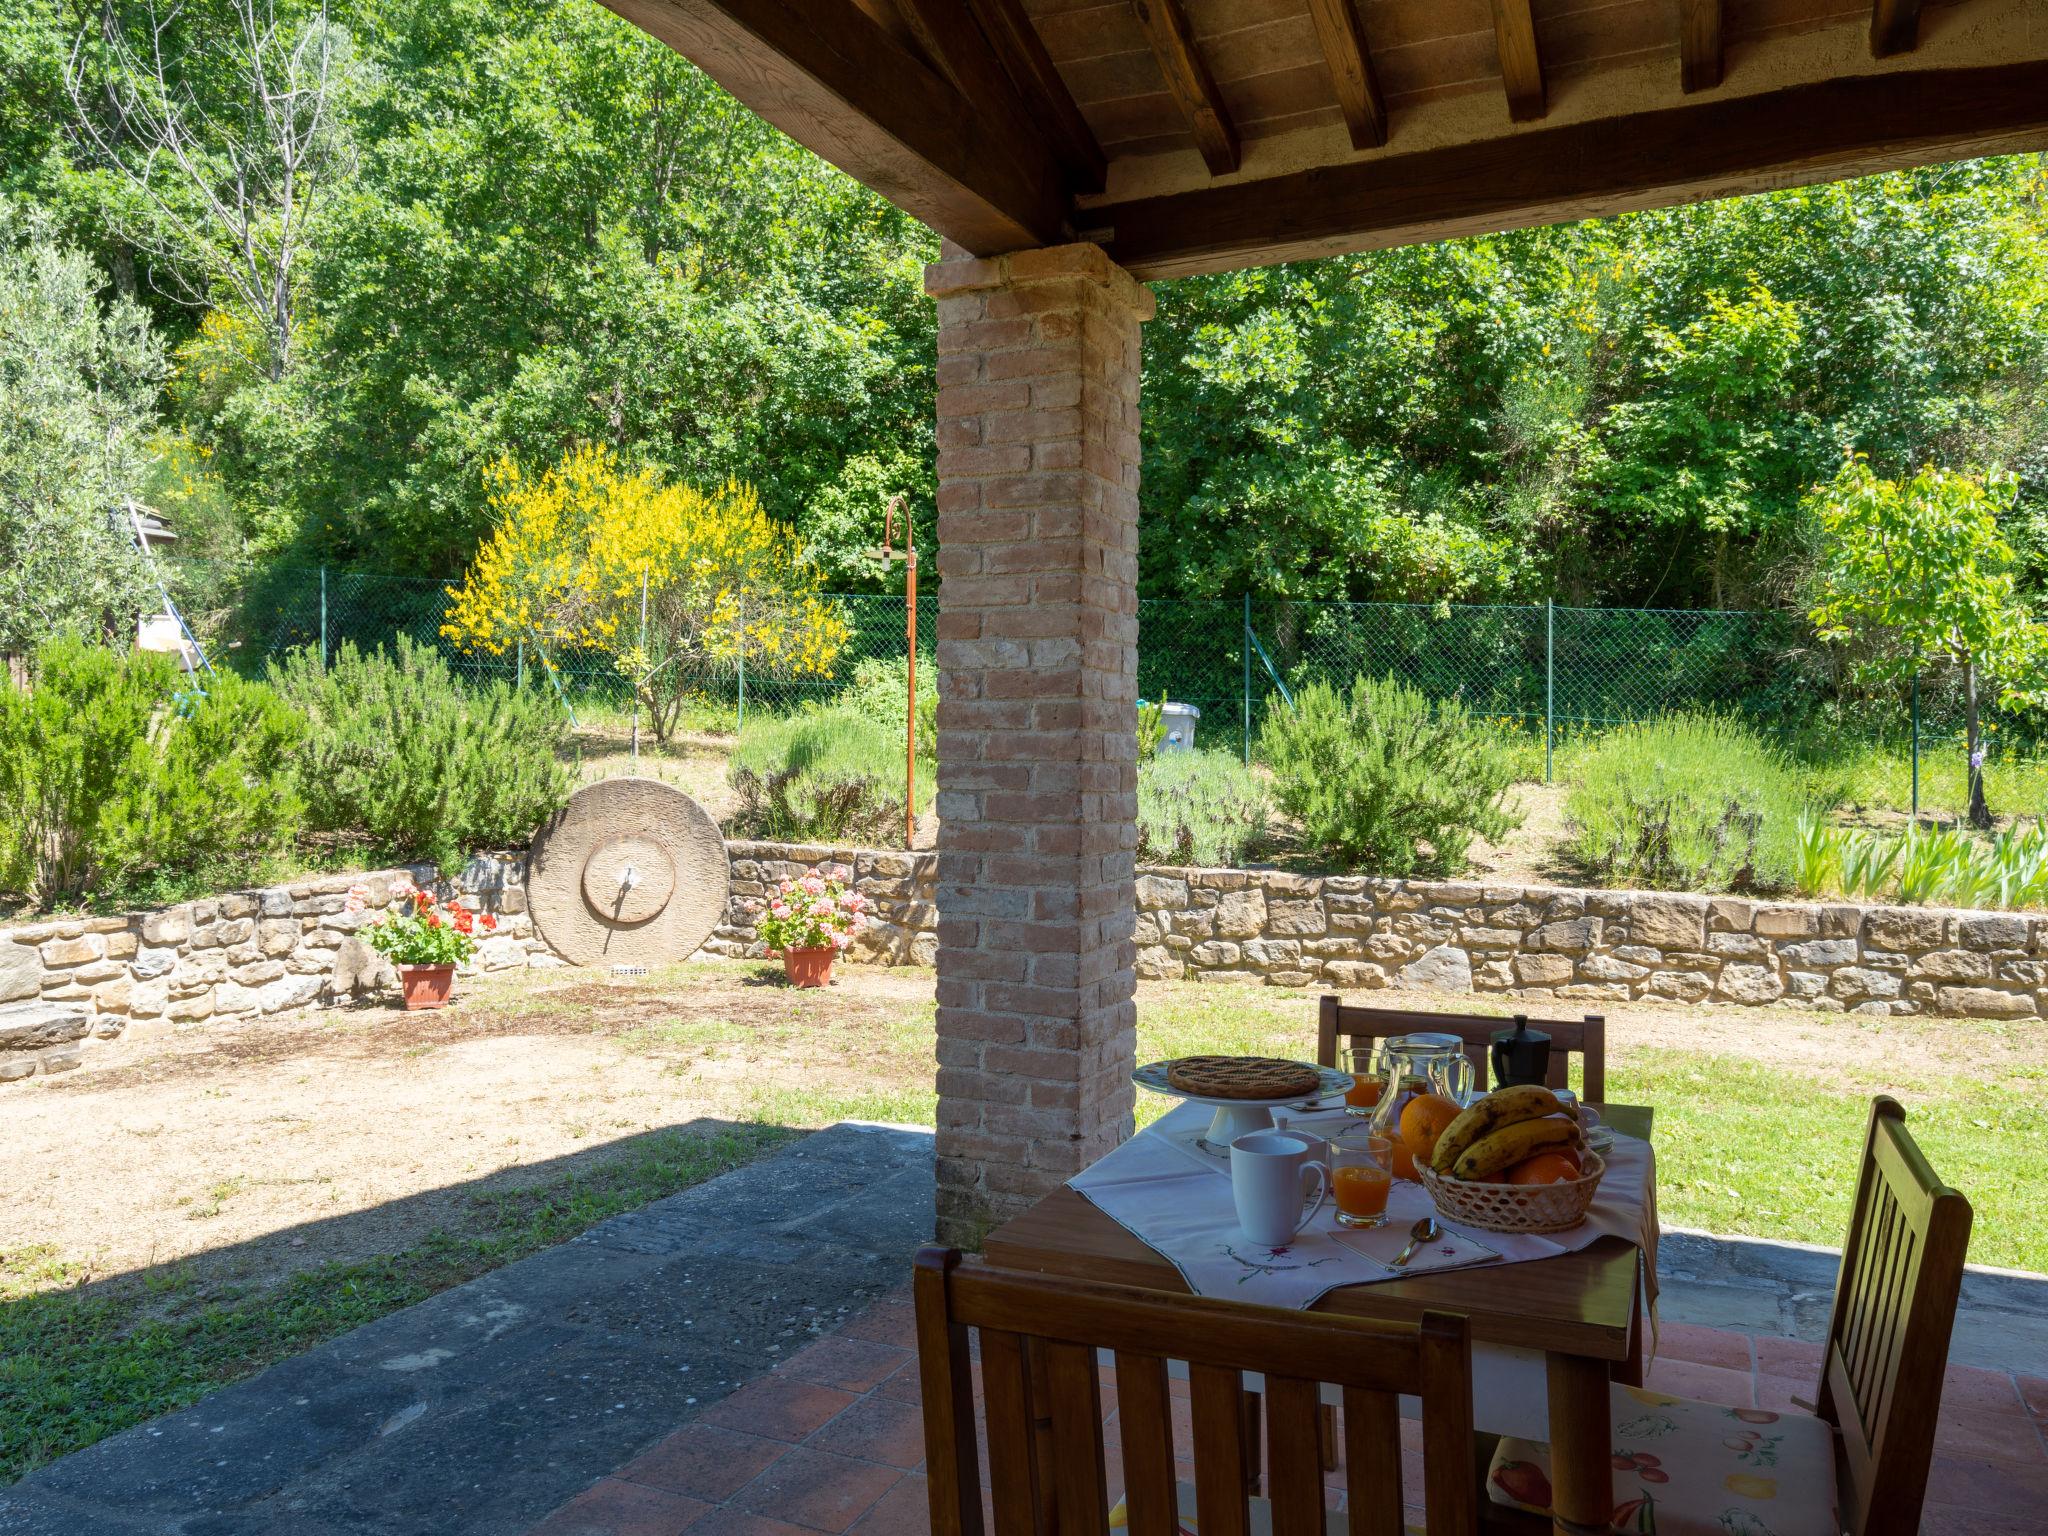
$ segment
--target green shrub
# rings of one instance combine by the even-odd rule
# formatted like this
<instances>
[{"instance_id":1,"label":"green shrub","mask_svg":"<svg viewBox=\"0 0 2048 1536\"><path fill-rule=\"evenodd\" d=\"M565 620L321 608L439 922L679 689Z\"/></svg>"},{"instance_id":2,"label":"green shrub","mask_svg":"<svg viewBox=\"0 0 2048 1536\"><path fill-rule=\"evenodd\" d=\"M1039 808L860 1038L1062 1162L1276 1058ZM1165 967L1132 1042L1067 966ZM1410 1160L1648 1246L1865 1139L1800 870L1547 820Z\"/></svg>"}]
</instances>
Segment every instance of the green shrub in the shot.
<instances>
[{"instance_id":1,"label":"green shrub","mask_svg":"<svg viewBox=\"0 0 2048 1536\"><path fill-rule=\"evenodd\" d=\"M1275 774L1275 797L1282 811L1299 820L1308 843L1317 851L1348 866L1393 876L1462 870L1474 837L1497 839L1517 824L1503 804L1514 774L1512 748L1455 701L1436 702L1391 678L1378 681L1359 677L1347 695L1320 681L1298 691L1291 706L1271 700L1259 750Z\"/></svg>"},{"instance_id":2,"label":"green shrub","mask_svg":"<svg viewBox=\"0 0 2048 1536\"><path fill-rule=\"evenodd\" d=\"M1614 730L1576 759L1564 805L1571 856L1594 878L1655 888L1704 891L1785 889L1802 873L1812 879L1829 866L1827 849L1802 846L1798 827L1813 800L1796 766L1737 721L1716 715L1676 714Z\"/></svg>"},{"instance_id":3,"label":"green shrub","mask_svg":"<svg viewBox=\"0 0 2048 1536\"><path fill-rule=\"evenodd\" d=\"M426 858L448 869L477 847L521 845L566 802L573 788L573 776L558 756L566 731L558 703L539 692L518 692L501 682L475 686L459 682L436 652L399 635L395 651L362 652L348 642L324 670L314 651L302 649L271 665L271 681L306 717L309 732L296 768L311 827L361 841L384 855L402 859Z\"/></svg>"},{"instance_id":4,"label":"green shrub","mask_svg":"<svg viewBox=\"0 0 2048 1536\"><path fill-rule=\"evenodd\" d=\"M187 680L165 655L119 651L62 638L44 645L35 657L31 690L0 684L0 887L41 906L87 894L110 895L154 877L225 865L245 870L289 842L302 813L287 767L304 730L297 717L271 689L226 673Z\"/></svg>"},{"instance_id":5,"label":"green shrub","mask_svg":"<svg viewBox=\"0 0 2048 1536\"><path fill-rule=\"evenodd\" d=\"M868 658L855 665L849 684L835 696L828 707L849 709L894 732L897 756L901 759L907 686L907 658ZM917 748L921 758L936 754L937 668L931 657L920 656L917 672Z\"/></svg>"},{"instance_id":6,"label":"green shrub","mask_svg":"<svg viewBox=\"0 0 2048 1536\"><path fill-rule=\"evenodd\" d=\"M841 704L785 717L751 720L741 735L727 774L741 802L731 819L733 830L743 835L781 841L868 842L894 846L903 834L904 746L899 715L893 728ZM917 766L917 808L921 813L931 805L936 764L921 754Z\"/></svg>"},{"instance_id":7,"label":"green shrub","mask_svg":"<svg viewBox=\"0 0 2048 1536\"><path fill-rule=\"evenodd\" d=\"M1266 833L1269 808L1262 779L1228 752L1216 751L1164 751L1141 763L1138 770L1139 858L1146 861L1184 865L1236 866Z\"/></svg>"}]
</instances>

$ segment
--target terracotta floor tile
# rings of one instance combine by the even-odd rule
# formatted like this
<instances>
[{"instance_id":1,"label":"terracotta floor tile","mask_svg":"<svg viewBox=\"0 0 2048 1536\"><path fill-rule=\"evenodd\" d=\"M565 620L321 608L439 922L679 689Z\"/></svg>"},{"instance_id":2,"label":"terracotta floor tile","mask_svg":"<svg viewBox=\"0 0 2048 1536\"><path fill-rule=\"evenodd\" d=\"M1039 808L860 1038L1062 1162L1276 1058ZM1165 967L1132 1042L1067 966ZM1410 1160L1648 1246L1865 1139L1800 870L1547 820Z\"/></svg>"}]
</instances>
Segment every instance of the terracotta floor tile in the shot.
<instances>
[{"instance_id":1,"label":"terracotta floor tile","mask_svg":"<svg viewBox=\"0 0 2048 1536\"><path fill-rule=\"evenodd\" d=\"M815 1532L782 1521L727 1507L711 1510L692 1530L692 1536L815 1536Z\"/></svg>"},{"instance_id":2,"label":"terracotta floor tile","mask_svg":"<svg viewBox=\"0 0 2048 1536\"><path fill-rule=\"evenodd\" d=\"M835 1536L851 1528L902 1476L900 1470L798 1446L780 1458L730 1500L730 1508L767 1516Z\"/></svg>"},{"instance_id":3,"label":"terracotta floor tile","mask_svg":"<svg viewBox=\"0 0 2048 1536\"><path fill-rule=\"evenodd\" d=\"M873 1394L856 1401L809 1437L805 1444L811 1448L905 1469L917 1466L925 1457L922 1416L920 1407Z\"/></svg>"},{"instance_id":4,"label":"terracotta floor tile","mask_svg":"<svg viewBox=\"0 0 2048 1536\"><path fill-rule=\"evenodd\" d=\"M1949 1408L1945 1402L1937 1429L1936 1446L1939 1451L1966 1458L1980 1456L2023 1462L2048 1462L2048 1448L2044 1448L2040 1428L2030 1415Z\"/></svg>"},{"instance_id":5,"label":"terracotta floor tile","mask_svg":"<svg viewBox=\"0 0 2048 1536\"><path fill-rule=\"evenodd\" d=\"M1996 1412L2021 1413L2027 1411L2009 1372L1951 1365L1945 1375L1942 1398L1943 1409L1977 1409Z\"/></svg>"},{"instance_id":6,"label":"terracotta floor tile","mask_svg":"<svg viewBox=\"0 0 2048 1536\"><path fill-rule=\"evenodd\" d=\"M777 1368L777 1375L801 1379L852 1392L864 1392L901 1367L911 1353L900 1347L839 1334L807 1346Z\"/></svg>"},{"instance_id":7,"label":"terracotta floor tile","mask_svg":"<svg viewBox=\"0 0 2048 1536\"><path fill-rule=\"evenodd\" d=\"M881 1395L895 1400L916 1404L921 1403L921 1380L918 1361L913 1355L888 1376L878 1383L874 1390Z\"/></svg>"},{"instance_id":8,"label":"terracotta floor tile","mask_svg":"<svg viewBox=\"0 0 2048 1536\"><path fill-rule=\"evenodd\" d=\"M1988 1514L2037 1518L2048 1501L2048 1463L2025 1464L1980 1457L1963 1458L1937 1453L1933 1460L1927 1491L1928 1502L1959 1506Z\"/></svg>"},{"instance_id":9,"label":"terracotta floor tile","mask_svg":"<svg viewBox=\"0 0 2048 1536\"><path fill-rule=\"evenodd\" d=\"M856 1400L856 1394L805 1380L774 1374L749 1384L702 1414L698 1422L791 1442L800 1441Z\"/></svg>"},{"instance_id":10,"label":"terracotta floor tile","mask_svg":"<svg viewBox=\"0 0 2048 1536\"><path fill-rule=\"evenodd\" d=\"M1811 1378L1758 1375L1753 1383L1756 1407L1781 1413L1812 1413L1818 1384Z\"/></svg>"},{"instance_id":11,"label":"terracotta floor tile","mask_svg":"<svg viewBox=\"0 0 2048 1536\"><path fill-rule=\"evenodd\" d=\"M2048 1536L2048 1518L2037 1519L2023 1516L1989 1514L1970 1507L1928 1502L1923 1505L1919 1536Z\"/></svg>"},{"instance_id":12,"label":"terracotta floor tile","mask_svg":"<svg viewBox=\"0 0 2048 1536\"><path fill-rule=\"evenodd\" d=\"M1751 1341L1748 1335L1695 1325L1671 1323L1661 1326L1658 1335L1658 1356L1660 1360L1669 1359L1745 1371L1752 1369Z\"/></svg>"},{"instance_id":13,"label":"terracotta floor tile","mask_svg":"<svg viewBox=\"0 0 2048 1536\"><path fill-rule=\"evenodd\" d=\"M1750 1371L1660 1357L1651 1368L1645 1384L1651 1390L1730 1407L1751 1407L1754 1401Z\"/></svg>"},{"instance_id":14,"label":"terracotta floor tile","mask_svg":"<svg viewBox=\"0 0 2048 1536\"><path fill-rule=\"evenodd\" d=\"M842 1329L834 1337L859 1339L909 1349L915 1349L916 1333L914 1309L908 1304L884 1299L873 1304Z\"/></svg>"},{"instance_id":15,"label":"terracotta floor tile","mask_svg":"<svg viewBox=\"0 0 2048 1536\"><path fill-rule=\"evenodd\" d=\"M618 1471L619 1478L709 1500L722 1501L750 1481L789 1448L787 1441L714 1425L700 1420L682 1428Z\"/></svg>"},{"instance_id":16,"label":"terracotta floor tile","mask_svg":"<svg viewBox=\"0 0 2048 1536\"><path fill-rule=\"evenodd\" d=\"M854 1536L929 1536L931 1529L928 1488L925 1477L913 1474L906 1476L887 1492L882 1497L854 1528Z\"/></svg>"},{"instance_id":17,"label":"terracotta floor tile","mask_svg":"<svg viewBox=\"0 0 2048 1536\"><path fill-rule=\"evenodd\" d=\"M526 1536L679 1536L712 1508L706 1503L664 1490L607 1478L561 1507L529 1531Z\"/></svg>"},{"instance_id":18,"label":"terracotta floor tile","mask_svg":"<svg viewBox=\"0 0 2048 1536\"><path fill-rule=\"evenodd\" d=\"M1771 1335L1757 1334L1752 1340L1759 1374L1808 1379L1810 1384L1817 1385L1823 1353L1822 1345L1808 1341Z\"/></svg>"}]
</instances>

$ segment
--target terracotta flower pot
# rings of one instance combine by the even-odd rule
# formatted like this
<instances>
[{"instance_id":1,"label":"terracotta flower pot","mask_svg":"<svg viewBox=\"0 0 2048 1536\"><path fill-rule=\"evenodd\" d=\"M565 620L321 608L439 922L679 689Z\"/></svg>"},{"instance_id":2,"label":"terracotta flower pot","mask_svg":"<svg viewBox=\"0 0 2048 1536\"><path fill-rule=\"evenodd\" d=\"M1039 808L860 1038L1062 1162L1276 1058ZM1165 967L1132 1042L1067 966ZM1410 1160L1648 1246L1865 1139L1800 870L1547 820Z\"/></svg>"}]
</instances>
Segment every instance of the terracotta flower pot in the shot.
<instances>
[{"instance_id":1,"label":"terracotta flower pot","mask_svg":"<svg viewBox=\"0 0 2048 1536\"><path fill-rule=\"evenodd\" d=\"M450 1000L456 966L445 965L401 965L397 967L401 980L404 1008L408 1010L435 1009L446 1006Z\"/></svg>"},{"instance_id":2,"label":"terracotta flower pot","mask_svg":"<svg viewBox=\"0 0 2048 1536\"><path fill-rule=\"evenodd\" d=\"M791 983L800 988L822 987L828 983L836 951L831 945L817 948L784 951L782 957L786 975Z\"/></svg>"}]
</instances>

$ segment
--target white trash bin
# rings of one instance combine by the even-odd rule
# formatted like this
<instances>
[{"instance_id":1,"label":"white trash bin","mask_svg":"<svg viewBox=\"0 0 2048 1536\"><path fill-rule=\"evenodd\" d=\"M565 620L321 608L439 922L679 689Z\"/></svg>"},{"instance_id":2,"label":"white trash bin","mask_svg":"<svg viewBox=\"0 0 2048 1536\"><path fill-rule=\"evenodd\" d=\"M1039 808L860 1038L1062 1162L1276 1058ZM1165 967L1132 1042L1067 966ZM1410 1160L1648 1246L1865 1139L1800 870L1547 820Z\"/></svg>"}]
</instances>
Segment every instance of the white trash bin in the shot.
<instances>
[{"instance_id":1,"label":"white trash bin","mask_svg":"<svg viewBox=\"0 0 2048 1536\"><path fill-rule=\"evenodd\" d=\"M1159 705L1164 732L1159 750L1189 751L1193 749L1197 724L1201 711L1190 704L1165 701Z\"/></svg>"}]
</instances>

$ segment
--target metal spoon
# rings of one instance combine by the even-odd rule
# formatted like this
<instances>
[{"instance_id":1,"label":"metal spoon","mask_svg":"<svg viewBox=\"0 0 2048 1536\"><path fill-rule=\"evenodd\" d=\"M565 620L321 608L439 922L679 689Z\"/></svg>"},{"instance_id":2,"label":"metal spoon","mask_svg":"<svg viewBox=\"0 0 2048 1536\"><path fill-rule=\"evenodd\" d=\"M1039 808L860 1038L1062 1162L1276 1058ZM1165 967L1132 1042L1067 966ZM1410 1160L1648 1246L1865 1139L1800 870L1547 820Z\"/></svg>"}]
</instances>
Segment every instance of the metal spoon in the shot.
<instances>
[{"instance_id":1,"label":"metal spoon","mask_svg":"<svg viewBox=\"0 0 2048 1536\"><path fill-rule=\"evenodd\" d=\"M1427 1216L1415 1222L1411 1229L1410 1241L1392 1262L1391 1267L1399 1268L1406 1265L1420 1246L1435 1240L1440 1236L1440 1230L1433 1216Z\"/></svg>"}]
</instances>

